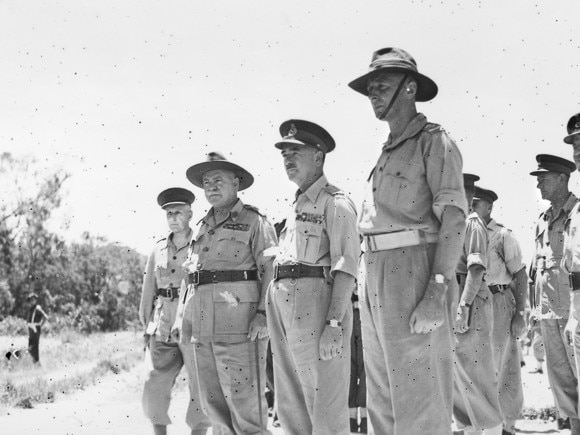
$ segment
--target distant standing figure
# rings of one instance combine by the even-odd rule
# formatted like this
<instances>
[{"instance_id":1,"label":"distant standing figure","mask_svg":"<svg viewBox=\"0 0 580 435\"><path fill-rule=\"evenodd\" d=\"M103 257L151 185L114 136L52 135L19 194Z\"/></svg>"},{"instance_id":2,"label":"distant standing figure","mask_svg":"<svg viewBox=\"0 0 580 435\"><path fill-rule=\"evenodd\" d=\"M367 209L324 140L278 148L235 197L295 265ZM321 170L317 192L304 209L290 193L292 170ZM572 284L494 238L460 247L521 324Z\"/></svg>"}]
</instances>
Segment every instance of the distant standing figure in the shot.
<instances>
[{"instance_id":1,"label":"distant standing figure","mask_svg":"<svg viewBox=\"0 0 580 435\"><path fill-rule=\"evenodd\" d=\"M39 297L34 293L30 293L27 298L31 306L28 317L28 332L29 336L28 347L29 352L35 364L39 363L39 343L41 332L41 327L49 317L39 304L37 302Z\"/></svg>"}]
</instances>

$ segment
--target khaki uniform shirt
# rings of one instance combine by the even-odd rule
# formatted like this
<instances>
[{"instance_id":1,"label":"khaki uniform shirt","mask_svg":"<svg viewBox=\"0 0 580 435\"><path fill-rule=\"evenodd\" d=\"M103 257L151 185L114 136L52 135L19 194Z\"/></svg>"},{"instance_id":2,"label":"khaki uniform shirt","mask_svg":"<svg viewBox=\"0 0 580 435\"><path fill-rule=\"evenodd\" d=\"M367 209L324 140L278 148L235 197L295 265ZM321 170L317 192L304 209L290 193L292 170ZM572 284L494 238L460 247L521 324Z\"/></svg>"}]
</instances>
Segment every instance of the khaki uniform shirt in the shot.
<instances>
[{"instance_id":1,"label":"khaki uniform shirt","mask_svg":"<svg viewBox=\"0 0 580 435\"><path fill-rule=\"evenodd\" d=\"M536 305L539 300L539 317L543 319L551 319L568 318L569 314L570 294L571 289L567 274L561 272L560 267L562 262L564 247L564 235L567 223L572 210L579 200L572 192L557 216L554 215L551 207L541 214L536 226L535 251L532 266L531 276L536 276L535 293Z\"/></svg>"},{"instance_id":2,"label":"khaki uniform shirt","mask_svg":"<svg viewBox=\"0 0 580 435\"><path fill-rule=\"evenodd\" d=\"M489 264L487 270L486 282L489 284L509 285L512 281L514 275L525 267L522 258L520 246L518 242L511 231L492 219L487 226L489 238Z\"/></svg>"},{"instance_id":3,"label":"khaki uniform shirt","mask_svg":"<svg viewBox=\"0 0 580 435\"><path fill-rule=\"evenodd\" d=\"M187 260L188 244L178 247L173 243L173 232L168 237L158 241L148 259L144 276L139 313L140 322L146 327L146 333L150 335L155 334L157 339L170 342L170 333L176 314L179 298L172 299L156 295L157 289L173 287L180 288L181 282L187 274L181 265ZM193 233L190 229L190 238Z\"/></svg>"},{"instance_id":4,"label":"khaki uniform shirt","mask_svg":"<svg viewBox=\"0 0 580 435\"><path fill-rule=\"evenodd\" d=\"M200 221L201 225L191 245L188 263L189 270L258 270L260 277L267 263L272 263L277 241L275 230L265 217L256 208L243 204L239 198L225 220L217 223L212 210ZM258 308L261 295L261 281L236 281L204 284L195 286L189 285L187 297L191 297L186 306L185 316L192 326L191 333L191 341L236 343L247 340L249 325ZM187 334L185 327L183 333Z\"/></svg>"},{"instance_id":5,"label":"khaki uniform shirt","mask_svg":"<svg viewBox=\"0 0 580 435\"><path fill-rule=\"evenodd\" d=\"M578 202L571 211L569 218L565 226L566 228L564 235L564 247L562 263L562 269L563 273L568 274L572 272L580 272L580 202ZM574 317L578 320L580 320L580 298L577 294L573 301L575 305L574 308Z\"/></svg>"},{"instance_id":6,"label":"khaki uniform shirt","mask_svg":"<svg viewBox=\"0 0 580 435\"><path fill-rule=\"evenodd\" d=\"M466 278L469 268L473 265L479 265L487 270L488 264L488 242L489 244L487 229L485 222L481 219L477 213L473 212L468 216L467 220L466 231L463 249L460 257L456 272ZM462 292L461 299L471 304L476 295L483 299L487 299L492 295L486 283L484 278L479 289L468 289L466 294L464 287L465 281L464 278L460 290Z\"/></svg>"},{"instance_id":7,"label":"khaki uniform shirt","mask_svg":"<svg viewBox=\"0 0 580 435\"><path fill-rule=\"evenodd\" d=\"M336 271L342 271L356 278L360 247L359 237L356 228L356 210L350 198L336 187L328 183L327 178L323 175L304 192L299 192L295 203L293 212L287 218L285 227L281 233L279 253L276 258L275 264L282 265L301 263L313 266L328 266L332 277Z\"/></svg>"},{"instance_id":8,"label":"khaki uniform shirt","mask_svg":"<svg viewBox=\"0 0 580 435\"><path fill-rule=\"evenodd\" d=\"M410 229L418 229L428 233L438 233L444 207L448 205L456 206L467 215L467 205L463 186L462 163L462 156L455 143L439 125L428 122L424 114L417 114L400 137L394 141L390 136L384 145L381 155L371 175L372 180L369 186L373 191L368 192L363 205L358 224L359 231L364 234L375 234Z\"/></svg>"}]
</instances>

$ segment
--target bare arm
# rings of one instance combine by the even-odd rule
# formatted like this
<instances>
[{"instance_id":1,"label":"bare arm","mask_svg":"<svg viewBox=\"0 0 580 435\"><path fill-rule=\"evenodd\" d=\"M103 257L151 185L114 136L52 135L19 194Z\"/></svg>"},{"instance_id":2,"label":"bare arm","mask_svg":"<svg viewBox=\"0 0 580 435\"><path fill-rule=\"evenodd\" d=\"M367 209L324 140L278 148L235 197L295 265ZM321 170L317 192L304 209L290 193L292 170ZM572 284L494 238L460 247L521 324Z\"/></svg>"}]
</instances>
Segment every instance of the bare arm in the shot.
<instances>
[{"instance_id":1,"label":"bare arm","mask_svg":"<svg viewBox=\"0 0 580 435\"><path fill-rule=\"evenodd\" d=\"M430 279L423 298L415 309L410 318L410 328L412 333L428 333L440 327L444 321L444 303L447 290L447 284L440 284L435 282L432 275L443 274L448 280L455 279L455 272L463 244L465 233L465 215L460 208L453 206L445 206L442 215L440 232Z\"/></svg>"}]
</instances>

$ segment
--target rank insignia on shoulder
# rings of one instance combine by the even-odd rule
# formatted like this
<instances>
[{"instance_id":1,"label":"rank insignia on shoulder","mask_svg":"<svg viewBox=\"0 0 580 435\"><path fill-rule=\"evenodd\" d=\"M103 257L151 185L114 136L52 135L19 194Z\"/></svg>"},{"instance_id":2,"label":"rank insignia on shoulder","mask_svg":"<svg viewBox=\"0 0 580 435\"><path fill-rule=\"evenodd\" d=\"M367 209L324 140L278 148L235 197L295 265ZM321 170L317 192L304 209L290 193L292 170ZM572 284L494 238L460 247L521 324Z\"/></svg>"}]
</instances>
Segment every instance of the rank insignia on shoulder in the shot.
<instances>
[{"instance_id":1,"label":"rank insignia on shoulder","mask_svg":"<svg viewBox=\"0 0 580 435\"><path fill-rule=\"evenodd\" d=\"M249 224L237 223L227 223L223 225L223 229L228 229L236 231L249 231L250 226Z\"/></svg>"},{"instance_id":2,"label":"rank insignia on shoulder","mask_svg":"<svg viewBox=\"0 0 580 435\"><path fill-rule=\"evenodd\" d=\"M441 125L433 123L428 123L424 126L423 130L430 133L442 132L446 131L444 129Z\"/></svg>"},{"instance_id":3,"label":"rank insignia on shoulder","mask_svg":"<svg viewBox=\"0 0 580 435\"><path fill-rule=\"evenodd\" d=\"M334 196L340 194L344 194L344 192L339 188L331 184L327 184L324 188L325 191L330 194Z\"/></svg>"},{"instance_id":4,"label":"rank insignia on shoulder","mask_svg":"<svg viewBox=\"0 0 580 435\"><path fill-rule=\"evenodd\" d=\"M323 224L324 220L324 216L320 214L315 214L303 212L304 213L296 214L296 221L311 222L309 223Z\"/></svg>"},{"instance_id":5,"label":"rank insignia on shoulder","mask_svg":"<svg viewBox=\"0 0 580 435\"><path fill-rule=\"evenodd\" d=\"M255 212L261 216L264 217L266 216L256 207L252 205L246 204L244 204L244 208Z\"/></svg>"}]
</instances>

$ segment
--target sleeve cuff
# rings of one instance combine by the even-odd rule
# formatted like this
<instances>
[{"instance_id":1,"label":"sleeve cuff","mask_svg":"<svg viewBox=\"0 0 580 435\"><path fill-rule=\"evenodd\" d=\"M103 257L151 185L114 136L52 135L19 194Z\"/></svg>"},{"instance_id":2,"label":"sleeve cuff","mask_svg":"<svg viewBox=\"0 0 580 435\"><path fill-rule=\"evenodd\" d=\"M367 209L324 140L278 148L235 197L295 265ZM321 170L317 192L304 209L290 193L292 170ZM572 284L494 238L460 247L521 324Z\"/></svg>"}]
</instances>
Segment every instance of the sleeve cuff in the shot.
<instances>
[{"instance_id":1,"label":"sleeve cuff","mask_svg":"<svg viewBox=\"0 0 580 435\"><path fill-rule=\"evenodd\" d=\"M467 269L468 269L473 265L479 265L485 268L486 268L487 264L486 257L479 253L473 253L468 255L467 260Z\"/></svg>"},{"instance_id":2,"label":"sleeve cuff","mask_svg":"<svg viewBox=\"0 0 580 435\"><path fill-rule=\"evenodd\" d=\"M348 274L352 276L356 279L357 277L357 267L358 259L352 257L344 256L340 256L342 257L333 258L331 262L331 275L334 277L336 271L340 271Z\"/></svg>"}]
</instances>

